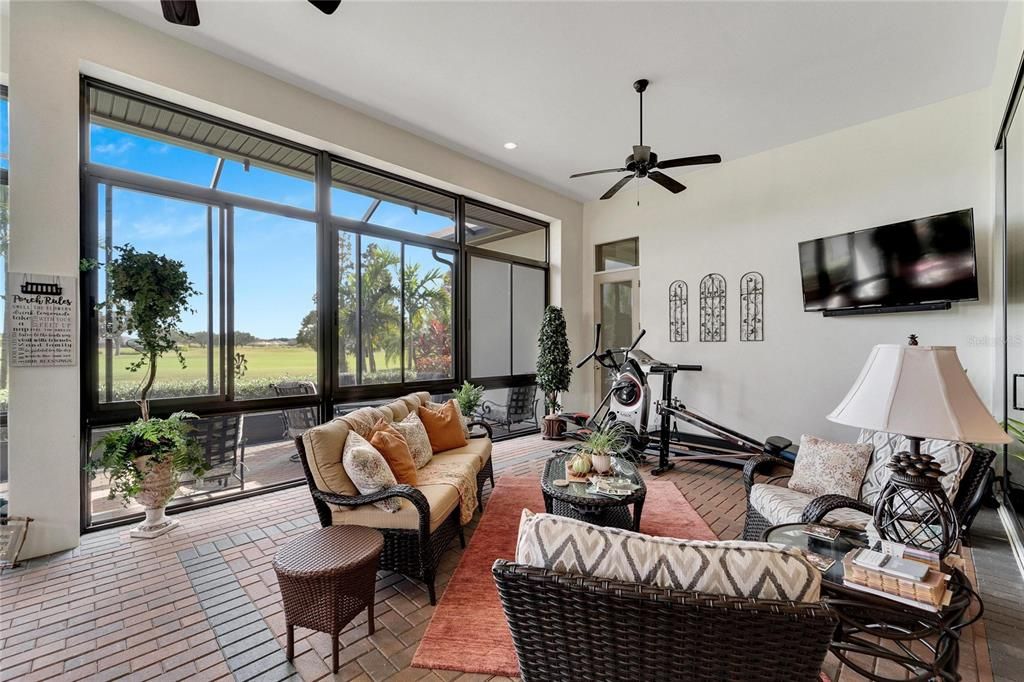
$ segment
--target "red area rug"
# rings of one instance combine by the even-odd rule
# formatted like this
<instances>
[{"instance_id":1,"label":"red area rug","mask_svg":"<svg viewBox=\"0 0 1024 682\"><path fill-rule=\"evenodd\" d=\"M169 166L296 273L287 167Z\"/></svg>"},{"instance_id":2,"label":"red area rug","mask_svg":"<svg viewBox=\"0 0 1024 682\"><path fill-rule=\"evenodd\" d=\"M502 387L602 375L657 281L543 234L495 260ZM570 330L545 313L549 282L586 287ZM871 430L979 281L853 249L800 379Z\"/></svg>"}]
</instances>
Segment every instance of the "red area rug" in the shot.
<instances>
[{"instance_id":1,"label":"red area rug","mask_svg":"<svg viewBox=\"0 0 1024 682\"><path fill-rule=\"evenodd\" d=\"M412 662L413 667L439 669L513 677L519 673L515 651L491 572L494 561L499 558L514 560L519 521L523 507L535 512L544 512L543 498L537 477L502 476L486 504L483 516L457 568L437 606ZM717 540L711 529L672 483L667 481L647 481L648 490L641 520L641 531L651 535L688 539Z\"/></svg>"}]
</instances>

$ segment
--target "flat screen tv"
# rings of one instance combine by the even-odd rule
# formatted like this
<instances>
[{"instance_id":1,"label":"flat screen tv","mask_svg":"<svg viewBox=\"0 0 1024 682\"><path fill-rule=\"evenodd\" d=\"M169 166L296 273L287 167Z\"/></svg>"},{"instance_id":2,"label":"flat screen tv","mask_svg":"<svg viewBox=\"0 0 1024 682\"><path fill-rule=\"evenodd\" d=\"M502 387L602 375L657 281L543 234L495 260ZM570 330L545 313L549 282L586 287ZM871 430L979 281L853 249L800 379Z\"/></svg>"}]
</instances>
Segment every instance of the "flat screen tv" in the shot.
<instances>
[{"instance_id":1,"label":"flat screen tv","mask_svg":"<svg viewBox=\"0 0 1024 682\"><path fill-rule=\"evenodd\" d=\"M826 311L890 307L978 299L978 290L973 217L973 208L802 242L798 244L805 311Z\"/></svg>"}]
</instances>

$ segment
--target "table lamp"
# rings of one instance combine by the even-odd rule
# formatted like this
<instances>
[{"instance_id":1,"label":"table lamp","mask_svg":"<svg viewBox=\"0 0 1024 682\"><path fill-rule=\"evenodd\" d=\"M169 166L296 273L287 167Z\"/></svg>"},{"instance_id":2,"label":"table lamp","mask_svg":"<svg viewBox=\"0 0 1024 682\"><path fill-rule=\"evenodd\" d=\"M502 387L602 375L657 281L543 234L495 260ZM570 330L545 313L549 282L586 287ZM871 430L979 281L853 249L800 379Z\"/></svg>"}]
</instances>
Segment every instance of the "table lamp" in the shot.
<instances>
[{"instance_id":1,"label":"table lamp","mask_svg":"<svg viewBox=\"0 0 1024 682\"><path fill-rule=\"evenodd\" d=\"M931 456L921 453L921 443L925 438L970 443L1009 443L1010 439L982 402L962 367L954 346L919 346L915 337L911 335L909 345L885 344L875 346L849 392L828 417L833 422L869 430L902 435L908 439L910 451L895 454L888 466L894 472L875 503L874 516L876 530L882 538L929 549L943 556L953 549L960 532L960 525L939 480L943 473Z\"/></svg>"}]
</instances>

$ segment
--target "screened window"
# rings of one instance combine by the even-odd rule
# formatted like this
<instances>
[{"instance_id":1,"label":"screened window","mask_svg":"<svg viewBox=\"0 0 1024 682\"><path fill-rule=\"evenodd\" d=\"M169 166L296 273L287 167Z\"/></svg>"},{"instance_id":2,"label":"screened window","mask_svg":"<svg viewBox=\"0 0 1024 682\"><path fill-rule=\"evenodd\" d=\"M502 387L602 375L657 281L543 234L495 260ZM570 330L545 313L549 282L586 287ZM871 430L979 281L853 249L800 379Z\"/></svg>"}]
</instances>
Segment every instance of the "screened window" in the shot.
<instances>
[{"instance_id":1,"label":"screened window","mask_svg":"<svg viewBox=\"0 0 1024 682\"><path fill-rule=\"evenodd\" d=\"M233 223L234 276L233 281L234 338L232 364L235 399L269 398L279 395L279 385L286 382L317 382L318 341L316 308L317 272L315 223L247 209L235 209Z\"/></svg>"},{"instance_id":2,"label":"screened window","mask_svg":"<svg viewBox=\"0 0 1024 682\"><path fill-rule=\"evenodd\" d=\"M189 309L182 318L181 327L187 334L178 341L186 362L184 367L170 354L158 362L156 380L151 393L153 399L214 395L222 391L220 372L221 355L218 346L221 332L220 315L221 272L218 256L222 237L221 210L210 205L100 183L96 186L99 234L96 258L100 266L95 272L98 281L99 301L106 301L109 295L105 265L117 256L117 248L129 245L142 252L149 251L181 261L193 287L198 293L189 299ZM99 374L98 399L102 404L137 400L143 372L133 370L133 364L140 359L138 340L126 330L111 308L101 305L99 316L98 365L103 369Z\"/></svg>"},{"instance_id":3,"label":"screened window","mask_svg":"<svg viewBox=\"0 0 1024 682\"><path fill-rule=\"evenodd\" d=\"M100 305L108 295L105 266L125 244L181 261L196 292L181 323L184 367L170 353L159 360L151 407L158 417L181 408L198 414L197 431L211 474L202 480L185 480L171 505L185 506L300 482L304 474L295 454L295 437L341 410L388 401L406 391L423 389L443 398L465 379L478 376L487 387L497 436L537 427L535 401L529 394L536 362L536 338L546 299L547 225L202 114L85 78L84 122L89 134L83 160L83 258L95 259L101 267L83 272L81 320L93 345L82 350L82 379L91 398L83 402L83 431L93 443L107 430L136 419L141 372L130 371L140 345L113 310ZM85 482L87 525L120 522L142 511L106 499L110 484L101 477ZM6 199L6 135L0 131L0 193ZM0 360L0 399L5 400L5 364ZM5 265L6 231L0 233L0 265ZM6 121L6 99L0 101L0 124ZM83 443L83 465L90 455Z\"/></svg>"},{"instance_id":4,"label":"screened window","mask_svg":"<svg viewBox=\"0 0 1024 682\"><path fill-rule=\"evenodd\" d=\"M546 269L484 257L473 256L470 260L470 376L477 378L500 377L532 375L536 372L537 342L540 325L546 305Z\"/></svg>"},{"instance_id":5,"label":"screened window","mask_svg":"<svg viewBox=\"0 0 1024 682\"><path fill-rule=\"evenodd\" d=\"M0 498L7 499L8 471L8 446L7 429L8 397L8 361L3 337L6 335L6 313L5 308L8 265L9 233L9 193L8 189L9 153L9 111L8 92L6 86L0 85Z\"/></svg>"},{"instance_id":6,"label":"screened window","mask_svg":"<svg viewBox=\"0 0 1024 682\"><path fill-rule=\"evenodd\" d=\"M469 245L512 256L538 261L547 261L547 225L502 212L489 207L467 202L466 207L466 241Z\"/></svg>"},{"instance_id":7,"label":"screened window","mask_svg":"<svg viewBox=\"0 0 1024 682\"><path fill-rule=\"evenodd\" d=\"M600 272L639 266L639 251L638 238L631 238L610 243L600 244L595 247L595 271Z\"/></svg>"},{"instance_id":8,"label":"screened window","mask_svg":"<svg viewBox=\"0 0 1024 682\"><path fill-rule=\"evenodd\" d=\"M453 315L455 251L340 230L338 239L338 365L340 386L386 384L439 380L454 377Z\"/></svg>"},{"instance_id":9,"label":"screened window","mask_svg":"<svg viewBox=\"0 0 1024 682\"><path fill-rule=\"evenodd\" d=\"M416 235L452 242L456 241L456 202L454 197L449 196L345 163L333 162L332 167L331 208L332 215L362 224L407 232Z\"/></svg>"},{"instance_id":10,"label":"screened window","mask_svg":"<svg viewBox=\"0 0 1024 682\"><path fill-rule=\"evenodd\" d=\"M315 155L170 108L141 97L113 90L89 88L89 162L195 185L213 188L312 211L315 204Z\"/></svg>"}]
</instances>

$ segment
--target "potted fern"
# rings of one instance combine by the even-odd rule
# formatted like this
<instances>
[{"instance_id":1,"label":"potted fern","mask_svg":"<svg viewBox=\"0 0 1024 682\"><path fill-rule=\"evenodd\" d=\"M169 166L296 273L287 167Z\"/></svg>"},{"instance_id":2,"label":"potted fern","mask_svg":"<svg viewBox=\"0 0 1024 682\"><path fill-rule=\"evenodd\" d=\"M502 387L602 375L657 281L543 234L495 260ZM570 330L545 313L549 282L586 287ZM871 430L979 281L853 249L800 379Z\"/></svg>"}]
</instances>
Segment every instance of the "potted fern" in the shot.
<instances>
[{"instance_id":1,"label":"potted fern","mask_svg":"<svg viewBox=\"0 0 1024 682\"><path fill-rule=\"evenodd\" d=\"M543 424L543 438L550 440L562 440L566 422L556 416L561 407L559 400L560 393L569 389L571 377L570 351L566 331L566 323L562 309L556 306L548 306L545 310L538 338L538 355L536 380L545 397L545 416Z\"/></svg>"},{"instance_id":2,"label":"potted fern","mask_svg":"<svg viewBox=\"0 0 1024 682\"><path fill-rule=\"evenodd\" d=\"M468 419L472 417L475 411L482 401L482 397L485 390L483 386L477 386L472 384L468 381L464 381L462 385L454 391L454 396L464 417Z\"/></svg>"},{"instance_id":3,"label":"potted fern","mask_svg":"<svg viewBox=\"0 0 1024 682\"><path fill-rule=\"evenodd\" d=\"M166 533L178 523L165 515L165 507L178 487L180 474L186 472L197 478L205 474L205 463L199 448L191 436L190 413L178 412L164 419L152 417L148 398L156 380L158 362L166 353L174 353L183 368L186 362L176 340L185 336L180 327L182 314L189 311L188 298L196 294L181 262L150 252L138 252L132 246L116 247L117 256L106 264L109 299L101 305L126 333L136 335L140 357L127 368L132 372L142 372L142 378L137 393L141 419L107 434L94 447L95 456L87 468L92 476L101 471L110 479L108 498L121 497L126 506L133 500L146 508L146 519L130 533L134 537L152 538Z\"/></svg>"}]
</instances>

